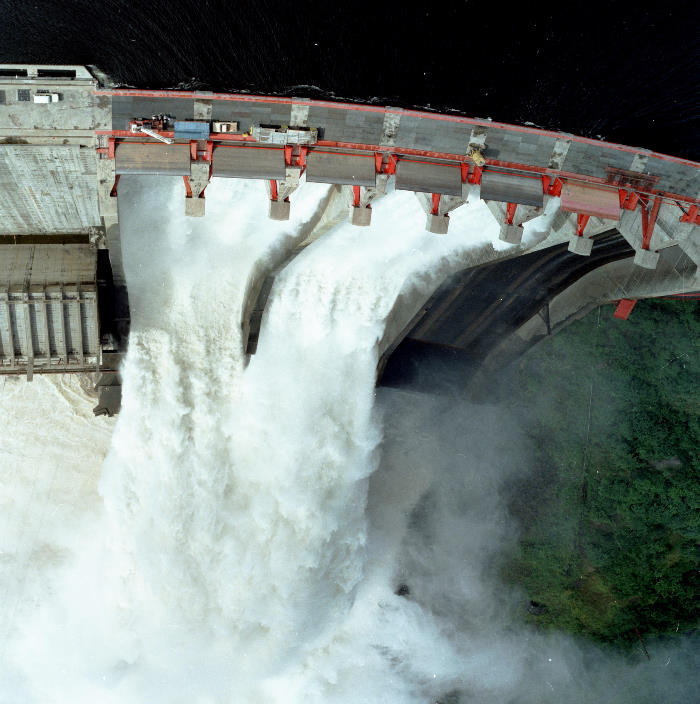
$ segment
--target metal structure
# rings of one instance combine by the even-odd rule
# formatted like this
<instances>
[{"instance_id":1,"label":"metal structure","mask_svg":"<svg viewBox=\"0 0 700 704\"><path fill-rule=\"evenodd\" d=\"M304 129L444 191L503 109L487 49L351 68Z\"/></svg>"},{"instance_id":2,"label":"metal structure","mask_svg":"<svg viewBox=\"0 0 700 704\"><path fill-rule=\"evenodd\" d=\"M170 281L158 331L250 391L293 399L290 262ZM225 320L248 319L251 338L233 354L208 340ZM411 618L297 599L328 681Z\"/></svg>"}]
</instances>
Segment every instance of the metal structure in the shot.
<instances>
[{"instance_id":1,"label":"metal structure","mask_svg":"<svg viewBox=\"0 0 700 704\"><path fill-rule=\"evenodd\" d=\"M11 256L0 259L0 276L6 288L0 292L0 373L25 373L30 381L34 373L98 370L100 355L96 276L96 262L89 245L26 245L12 247ZM55 276L58 270L63 276Z\"/></svg>"},{"instance_id":2,"label":"metal structure","mask_svg":"<svg viewBox=\"0 0 700 704\"><path fill-rule=\"evenodd\" d=\"M483 198L500 227L500 238L515 246L501 257L524 253L523 224L542 213L557 198L558 210L550 229L535 246L540 249L565 243L572 254L591 255L594 235L616 229L633 249L635 266L653 272L666 249L676 248L687 258L678 293L699 288L700 164L649 151L556 132L464 117L386 107L304 99L188 91L158 91L112 88L106 76L81 66L56 67L1 64L0 68L0 281L1 372L31 374L65 367L116 372L128 333L128 301L121 263L118 209L119 178L143 174L182 176L185 213L196 217L205 215L205 190L212 177L263 179L269 192L269 217L287 220L300 179L331 184L345 193L351 222L362 227L371 224L372 202L384 194L390 178L397 189L414 191L426 215L426 229L437 234L449 233L449 213L473 197ZM46 255L36 247L49 247L48 261L60 262L59 249L70 244L86 246L93 265L87 278L56 268L37 278L34 264L19 266L18 260L37 262ZM415 311L407 310L397 315L392 335L407 325ZM103 382L113 396L113 376Z\"/></svg>"}]
</instances>

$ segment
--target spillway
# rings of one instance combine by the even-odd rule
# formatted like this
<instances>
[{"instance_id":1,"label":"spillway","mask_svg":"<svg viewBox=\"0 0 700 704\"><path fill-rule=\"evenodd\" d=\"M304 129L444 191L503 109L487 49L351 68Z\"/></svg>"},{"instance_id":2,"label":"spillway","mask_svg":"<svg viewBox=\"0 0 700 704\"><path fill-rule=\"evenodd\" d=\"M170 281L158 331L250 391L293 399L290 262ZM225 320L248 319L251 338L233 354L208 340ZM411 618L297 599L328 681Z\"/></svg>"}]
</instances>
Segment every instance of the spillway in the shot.
<instances>
[{"instance_id":1,"label":"spillway","mask_svg":"<svg viewBox=\"0 0 700 704\"><path fill-rule=\"evenodd\" d=\"M36 701L88 700L99 692L102 701L231 701L327 701L330 674L308 666L325 659L324 667L337 668L333 652L357 628L353 621L368 608L363 586L373 557L368 552L367 495L370 475L377 467L382 433L374 402L378 346L398 296L423 295L449 270L451 260L494 236L481 207L467 208L451 239L435 239L423 230L413 194L391 193L376 206L372 226L360 231L343 222L309 245L276 276L255 357L246 356L240 321L253 281L269 261L308 236L309 225L328 204L325 185L309 183L300 188L292 221L277 222L258 217L267 194L257 183L243 180L212 185L207 221L187 220L174 206L174 183L162 180L156 186L137 179L123 185L122 198L133 200L132 214L122 220L125 269L131 293L132 325L129 351L123 368L124 401L99 486L106 510L90 529L95 541L64 568L54 593L41 604L38 618L46 635L39 660L55 660L54 666L29 678ZM21 667L37 623L30 618L10 646ZM358 649L373 652L372 632L352 635ZM389 571L374 588L396 602ZM296 682L298 698L289 699L286 682Z\"/></svg>"}]
</instances>

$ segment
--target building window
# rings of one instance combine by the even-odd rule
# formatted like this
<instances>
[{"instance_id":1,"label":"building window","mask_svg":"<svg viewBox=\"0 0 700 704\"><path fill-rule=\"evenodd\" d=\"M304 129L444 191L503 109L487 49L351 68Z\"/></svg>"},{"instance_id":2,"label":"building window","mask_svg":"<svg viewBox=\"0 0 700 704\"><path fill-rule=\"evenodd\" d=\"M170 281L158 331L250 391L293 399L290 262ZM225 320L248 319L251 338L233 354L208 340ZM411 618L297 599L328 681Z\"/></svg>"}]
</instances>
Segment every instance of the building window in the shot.
<instances>
[{"instance_id":1,"label":"building window","mask_svg":"<svg viewBox=\"0 0 700 704\"><path fill-rule=\"evenodd\" d=\"M31 95L30 90L26 89L17 89L17 100L21 102L29 102L31 99Z\"/></svg>"}]
</instances>

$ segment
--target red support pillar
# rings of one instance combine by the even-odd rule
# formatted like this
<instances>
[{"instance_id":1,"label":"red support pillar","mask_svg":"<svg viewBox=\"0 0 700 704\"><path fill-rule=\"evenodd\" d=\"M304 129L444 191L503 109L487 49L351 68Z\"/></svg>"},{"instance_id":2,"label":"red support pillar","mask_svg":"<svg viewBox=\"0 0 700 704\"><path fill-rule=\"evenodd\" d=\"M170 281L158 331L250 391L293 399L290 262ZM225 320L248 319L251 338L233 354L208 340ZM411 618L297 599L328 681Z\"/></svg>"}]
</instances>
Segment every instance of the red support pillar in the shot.
<instances>
[{"instance_id":1,"label":"red support pillar","mask_svg":"<svg viewBox=\"0 0 700 704\"><path fill-rule=\"evenodd\" d=\"M271 194L271 200L276 201L278 200L278 191L277 184L276 180L272 179L274 180L270 180Z\"/></svg>"},{"instance_id":2,"label":"red support pillar","mask_svg":"<svg viewBox=\"0 0 700 704\"><path fill-rule=\"evenodd\" d=\"M395 174L397 165L397 159L395 155L390 153L386 154L387 158L387 163L385 168L383 164L385 152L375 152L375 165L376 173L390 175Z\"/></svg>"},{"instance_id":3,"label":"red support pillar","mask_svg":"<svg viewBox=\"0 0 700 704\"><path fill-rule=\"evenodd\" d=\"M299 150L299 155L298 159L297 166L300 167L303 172L306 166L306 159L308 152L308 147L302 145Z\"/></svg>"},{"instance_id":4,"label":"red support pillar","mask_svg":"<svg viewBox=\"0 0 700 704\"><path fill-rule=\"evenodd\" d=\"M479 166L475 166L469 179L469 183L473 185L482 183L481 182L482 170Z\"/></svg>"},{"instance_id":5,"label":"red support pillar","mask_svg":"<svg viewBox=\"0 0 700 704\"><path fill-rule=\"evenodd\" d=\"M431 215L438 215L439 210L440 198L440 193L432 193L432 202Z\"/></svg>"},{"instance_id":6,"label":"red support pillar","mask_svg":"<svg viewBox=\"0 0 700 704\"><path fill-rule=\"evenodd\" d=\"M359 207L360 203L360 186L358 186L354 185L353 187L352 185L353 193L353 206L355 207Z\"/></svg>"},{"instance_id":7,"label":"red support pillar","mask_svg":"<svg viewBox=\"0 0 700 704\"><path fill-rule=\"evenodd\" d=\"M508 202L506 209L506 222L509 226L513 224L513 219L515 215L517 208L517 204Z\"/></svg>"},{"instance_id":8,"label":"red support pillar","mask_svg":"<svg viewBox=\"0 0 700 704\"><path fill-rule=\"evenodd\" d=\"M582 237L585 228L589 220L590 216L578 213L577 216L577 222L576 235Z\"/></svg>"},{"instance_id":9,"label":"red support pillar","mask_svg":"<svg viewBox=\"0 0 700 704\"><path fill-rule=\"evenodd\" d=\"M630 314L636 303L636 299L621 299L618 303L613 315L616 318L624 320L627 320Z\"/></svg>"},{"instance_id":10,"label":"red support pillar","mask_svg":"<svg viewBox=\"0 0 700 704\"><path fill-rule=\"evenodd\" d=\"M624 189L619 189L620 204L620 208L625 210L634 211L639 201L639 195L633 191L627 191Z\"/></svg>"},{"instance_id":11,"label":"red support pillar","mask_svg":"<svg viewBox=\"0 0 700 704\"><path fill-rule=\"evenodd\" d=\"M115 154L116 140L113 136L108 139L108 157L109 159L113 159L115 158Z\"/></svg>"},{"instance_id":12,"label":"red support pillar","mask_svg":"<svg viewBox=\"0 0 700 704\"><path fill-rule=\"evenodd\" d=\"M687 212L683 211L683 214L680 218L680 222L689 223L700 224L700 206L693 204Z\"/></svg>"},{"instance_id":13,"label":"red support pillar","mask_svg":"<svg viewBox=\"0 0 700 704\"><path fill-rule=\"evenodd\" d=\"M191 198L192 196L192 192L188 176L183 176L183 180L185 185L186 192L186 196L187 198Z\"/></svg>"},{"instance_id":14,"label":"red support pillar","mask_svg":"<svg viewBox=\"0 0 700 704\"><path fill-rule=\"evenodd\" d=\"M547 175L542 176L543 184L543 194L556 197L560 196L563 184L562 180L558 177L554 177Z\"/></svg>"}]
</instances>

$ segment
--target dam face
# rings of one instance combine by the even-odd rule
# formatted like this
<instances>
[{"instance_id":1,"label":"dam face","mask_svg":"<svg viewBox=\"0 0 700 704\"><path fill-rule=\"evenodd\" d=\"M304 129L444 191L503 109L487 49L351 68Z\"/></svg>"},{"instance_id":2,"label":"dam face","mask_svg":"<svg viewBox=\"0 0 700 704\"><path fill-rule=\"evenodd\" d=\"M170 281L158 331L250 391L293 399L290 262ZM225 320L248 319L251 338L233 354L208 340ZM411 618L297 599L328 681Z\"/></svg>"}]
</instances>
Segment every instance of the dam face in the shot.
<instances>
[{"instance_id":1,"label":"dam face","mask_svg":"<svg viewBox=\"0 0 700 704\"><path fill-rule=\"evenodd\" d=\"M306 236L291 253L255 274L241 320L244 351L253 355L273 278L301 249L338 223L337 208L359 229L372 223L372 206L391 189L414 192L425 217L425 229L436 237L450 237L450 214L468 202L484 201L498 230L499 245L486 247L457 263L438 291L398 298L380 346L380 373L403 340L460 349L474 336L465 284L473 269L523 255L558 250L576 275L550 271L553 283L528 317L516 319L512 330L525 326L546 303L546 331L596 302L697 291L700 256L700 165L688 160L567 134L464 117L386 107L294 98L204 92L116 89L101 72L81 66L2 65L0 74L0 374L27 375L69 371L95 373L100 399L96 412L113 414L120 408L119 369L129 339L129 301L121 255L119 185L121 177L154 175L182 177L182 206L187 216L206 217L206 189L212 179L256 179L267 192L267 209L259 214L281 222L291 218L300 181L332 184L331 194ZM597 240L613 235L623 241L624 257L617 246L607 258ZM595 277L595 269L604 267L607 275ZM588 257L591 265L570 264ZM576 283L577 295L564 294Z\"/></svg>"}]
</instances>

